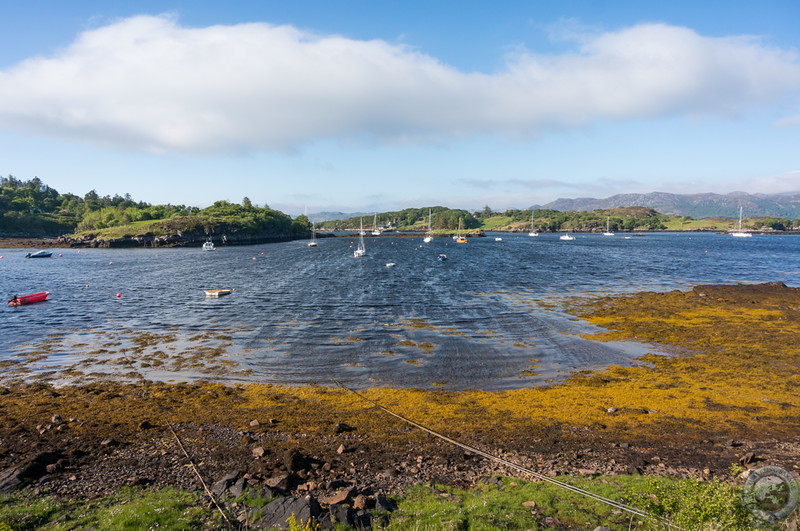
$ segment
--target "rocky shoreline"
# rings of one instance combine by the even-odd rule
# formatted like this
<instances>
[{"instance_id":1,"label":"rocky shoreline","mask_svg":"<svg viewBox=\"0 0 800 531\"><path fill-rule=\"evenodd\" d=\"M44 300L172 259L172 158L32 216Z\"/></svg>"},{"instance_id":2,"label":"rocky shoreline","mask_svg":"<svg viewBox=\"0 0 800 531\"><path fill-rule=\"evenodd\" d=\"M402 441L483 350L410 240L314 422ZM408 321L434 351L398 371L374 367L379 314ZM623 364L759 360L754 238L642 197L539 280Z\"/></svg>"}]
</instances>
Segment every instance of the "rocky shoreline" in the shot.
<instances>
[{"instance_id":1,"label":"rocky shoreline","mask_svg":"<svg viewBox=\"0 0 800 531\"><path fill-rule=\"evenodd\" d=\"M253 529L285 524L287 514L314 516L322 522L346 522L359 527L391 517L394 498L418 484L473 487L498 475L525 476L434 437L390 415L345 390L325 387L293 388L253 384L230 386L214 383L173 384L139 381L131 383L96 382L62 388L40 383L0 383L0 492L27 491L72 499L94 499L126 486L170 486L202 493L204 482L227 513ZM633 474L741 482L750 471L769 463L795 472L800 466L800 407L796 399L800 329L800 289L771 283L752 286L698 286L688 292L648 293L581 302L573 311L611 331L594 336L598 341L630 338L679 346L691 354L671 358L649 357L641 367L618 367L578 375L563 385L498 393L378 389L361 391L370 399L454 439L550 477L606 477ZM245 488L262 493L266 501L257 514L234 501Z\"/></svg>"},{"instance_id":2,"label":"rocky shoreline","mask_svg":"<svg viewBox=\"0 0 800 531\"><path fill-rule=\"evenodd\" d=\"M415 430L375 409L372 413L384 433L375 434L367 427L327 421L316 434L295 430L288 410L278 418L233 411L229 422L187 422L172 424L152 413L177 396L204 402L209 409L223 408L240 393L233 388L211 387L222 399L210 398L208 386L180 386L179 390L145 384L127 386L112 384L82 388L60 389L43 386L26 386L1 389L5 419L0 428L0 493L27 487L35 494L48 494L71 499L93 499L125 486L171 486L194 491L208 487L220 504L227 504L249 487L272 501L254 521L251 508L226 506L226 510L254 529L285 525L286 515L309 516L363 526L373 518L393 511L392 499L414 484L447 485L470 488L497 475L526 477L521 474ZM465 434L462 441L550 477L576 476L589 477L628 474L660 475L681 478L736 480L731 475L731 463L746 469L777 462L789 468L800 463L800 438L701 439L675 437L668 440L652 440L624 434L598 436L577 425L523 436L514 432L489 444L480 436ZM66 400L80 402L85 414L67 419L58 414ZM118 403L127 410L122 418L110 415L93 401ZM24 415L15 405L33 403L32 414ZM261 414L277 414L270 407Z\"/></svg>"}]
</instances>

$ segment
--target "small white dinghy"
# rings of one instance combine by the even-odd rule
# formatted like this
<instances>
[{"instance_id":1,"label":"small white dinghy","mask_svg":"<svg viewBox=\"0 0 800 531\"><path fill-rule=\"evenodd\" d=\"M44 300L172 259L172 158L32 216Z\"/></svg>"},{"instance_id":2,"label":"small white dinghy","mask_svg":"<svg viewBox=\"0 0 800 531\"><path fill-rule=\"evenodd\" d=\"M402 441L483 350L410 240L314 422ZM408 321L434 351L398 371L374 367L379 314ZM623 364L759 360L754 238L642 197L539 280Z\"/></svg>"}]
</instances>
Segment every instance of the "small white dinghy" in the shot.
<instances>
[{"instance_id":1,"label":"small white dinghy","mask_svg":"<svg viewBox=\"0 0 800 531\"><path fill-rule=\"evenodd\" d=\"M208 290L204 290L206 297L215 297L215 298L231 294L236 290L233 289L212 289Z\"/></svg>"}]
</instances>

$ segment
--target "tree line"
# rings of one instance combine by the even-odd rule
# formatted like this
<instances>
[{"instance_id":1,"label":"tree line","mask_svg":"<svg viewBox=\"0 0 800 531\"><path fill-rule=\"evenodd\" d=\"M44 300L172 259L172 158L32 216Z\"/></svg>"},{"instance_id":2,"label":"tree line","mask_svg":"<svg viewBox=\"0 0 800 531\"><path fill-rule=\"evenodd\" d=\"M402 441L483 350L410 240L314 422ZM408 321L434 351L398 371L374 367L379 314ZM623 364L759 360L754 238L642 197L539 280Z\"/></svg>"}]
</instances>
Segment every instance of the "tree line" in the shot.
<instances>
[{"instance_id":1,"label":"tree line","mask_svg":"<svg viewBox=\"0 0 800 531\"><path fill-rule=\"evenodd\" d=\"M109 228L169 221L163 227L206 227L209 231L212 226L224 224L237 230L251 233L264 232L299 235L310 232L310 224L305 216L300 216L294 220L288 215L265 206L257 207L246 196L239 205L228 201L218 201L204 209L191 206L166 204L154 205L141 201L134 201L130 195L99 196L94 189L82 197L69 193L61 193L43 183L38 177L24 181L11 175L0 178L0 232L5 234L44 235L52 236L75 232L97 231Z\"/></svg>"}]
</instances>

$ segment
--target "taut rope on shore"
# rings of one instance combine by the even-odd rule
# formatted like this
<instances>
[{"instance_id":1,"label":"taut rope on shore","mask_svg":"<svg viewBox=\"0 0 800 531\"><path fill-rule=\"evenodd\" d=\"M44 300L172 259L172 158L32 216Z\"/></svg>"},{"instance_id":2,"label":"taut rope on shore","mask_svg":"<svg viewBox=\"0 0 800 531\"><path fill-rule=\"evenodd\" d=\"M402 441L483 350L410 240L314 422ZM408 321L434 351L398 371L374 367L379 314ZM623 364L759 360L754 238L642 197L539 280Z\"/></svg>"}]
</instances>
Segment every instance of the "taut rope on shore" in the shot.
<instances>
[{"instance_id":1,"label":"taut rope on shore","mask_svg":"<svg viewBox=\"0 0 800 531\"><path fill-rule=\"evenodd\" d=\"M437 432L399 414L370 399L358 392L346 386L337 380L331 379L335 384L364 401L393 416L408 424L413 426L451 444L507 467L531 476L539 480L544 481L578 494L595 500L630 514L658 522L674 529L682 529L667 521L636 508L555 479L525 467L453 439Z\"/></svg>"}]
</instances>

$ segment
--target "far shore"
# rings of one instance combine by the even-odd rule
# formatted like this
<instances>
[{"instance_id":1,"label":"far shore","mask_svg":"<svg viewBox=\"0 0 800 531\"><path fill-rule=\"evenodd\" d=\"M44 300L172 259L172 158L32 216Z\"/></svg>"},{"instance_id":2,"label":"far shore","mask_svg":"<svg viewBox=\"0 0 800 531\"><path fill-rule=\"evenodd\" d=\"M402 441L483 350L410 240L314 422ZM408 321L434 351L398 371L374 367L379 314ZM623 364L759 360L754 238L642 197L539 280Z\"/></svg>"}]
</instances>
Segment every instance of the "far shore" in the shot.
<instances>
[{"instance_id":1,"label":"far shore","mask_svg":"<svg viewBox=\"0 0 800 531\"><path fill-rule=\"evenodd\" d=\"M60 240L60 237L0 237L0 248L34 248L38 249L59 248L67 249L76 247ZM712 229L696 229L694 230L652 230L618 231L616 235L628 235L641 236L649 234L678 233L715 233L725 235L729 232ZM378 237L411 237L422 236L425 231L413 232L405 231L403 232L386 232L378 236L369 234L365 236L371 238ZM800 235L800 230L793 230L777 231L773 230L759 231L752 230L747 232L756 235L776 236L785 235ZM467 238L484 237L487 233L510 234L523 234L527 231L488 230L484 230L479 234L467 234ZM317 235L323 237L339 237L346 238L357 236L357 231L351 231L345 234L336 234L330 231L317 230ZM561 230L554 232L544 232L539 234L561 234L565 233L578 234L600 234L600 231L581 231ZM434 234L434 237L449 237L454 233Z\"/></svg>"}]
</instances>

